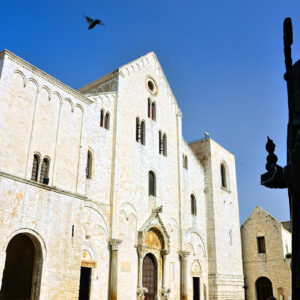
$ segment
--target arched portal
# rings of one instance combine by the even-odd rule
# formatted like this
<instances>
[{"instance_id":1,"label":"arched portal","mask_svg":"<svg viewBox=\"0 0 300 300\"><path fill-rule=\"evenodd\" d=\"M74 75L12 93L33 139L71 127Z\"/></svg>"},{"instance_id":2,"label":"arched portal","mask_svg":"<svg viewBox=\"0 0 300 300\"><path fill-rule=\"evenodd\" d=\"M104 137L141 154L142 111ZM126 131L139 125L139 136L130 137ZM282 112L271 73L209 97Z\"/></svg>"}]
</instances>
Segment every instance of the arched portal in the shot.
<instances>
[{"instance_id":1,"label":"arched portal","mask_svg":"<svg viewBox=\"0 0 300 300\"><path fill-rule=\"evenodd\" d=\"M265 277L261 277L256 280L256 286L257 300L265 300L272 296L273 296L272 282L267 278Z\"/></svg>"},{"instance_id":2,"label":"arched portal","mask_svg":"<svg viewBox=\"0 0 300 300\"><path fill-rule=\"evenodd\" d=\"M143 287L147 288L147 292L148 291L145 295L145 300L154 300L156 295L157 285L157 269L155 259L153 255L151 254L147 254L144 259L143 262L143 282L142 280Z\"/></svg>"},{"instance_id":3,"label":"arched portal","mask_svg":"<svg viewBox=\"0 0 300 300\"><path fill-rule=\"evenodd\" d=\"M42 251L39 243L33 236L21 233L14 236L9 243L6 250L6 256L5 267L3 273L2 283L0 293L0 300L8 299L19 300L35 300L39 298L42 264Z\"/></svg>"}]
</instances>

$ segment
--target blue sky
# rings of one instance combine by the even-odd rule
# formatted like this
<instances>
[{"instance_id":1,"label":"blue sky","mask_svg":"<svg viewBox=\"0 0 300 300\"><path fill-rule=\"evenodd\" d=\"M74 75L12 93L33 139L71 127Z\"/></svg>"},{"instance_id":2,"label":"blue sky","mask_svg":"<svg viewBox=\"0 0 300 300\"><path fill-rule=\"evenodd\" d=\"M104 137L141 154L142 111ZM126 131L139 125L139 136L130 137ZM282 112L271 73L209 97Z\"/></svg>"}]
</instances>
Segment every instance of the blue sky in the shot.
<instances>
[{"instance_id":1,"label":"blue sky","mask_svg":"<svg viewBox=\"0 0 300 300\"><path fill-rule=\"evenodd\" d=\"M276 151L281 165L285 164L286 148L287 100L285 83L283 79L284 67L282 32L282 23L286 16L292 17L294 30L293 60L300 59L300 1L264 1L229 0L219 1L210 0L204 1L157 1L104 1L0 1L1 6L0 13L1 26L0 33L0 49L6 48L65 83L76 89L94 80L128 62L151 51L155 51L158 57L183 113L183 135L188 142L203 137L205 131L209 131L211 137L230 151L236 155L236 161L241 223L249 215L256 205L260 205L280 221L289 219L287 190L270 190L260 186L260 174L264 172L266 154L265 149L266 136L269 135L277 145ZM82 14L101 19L106 24L89 32Z\"/></svg>"}]
</instances>

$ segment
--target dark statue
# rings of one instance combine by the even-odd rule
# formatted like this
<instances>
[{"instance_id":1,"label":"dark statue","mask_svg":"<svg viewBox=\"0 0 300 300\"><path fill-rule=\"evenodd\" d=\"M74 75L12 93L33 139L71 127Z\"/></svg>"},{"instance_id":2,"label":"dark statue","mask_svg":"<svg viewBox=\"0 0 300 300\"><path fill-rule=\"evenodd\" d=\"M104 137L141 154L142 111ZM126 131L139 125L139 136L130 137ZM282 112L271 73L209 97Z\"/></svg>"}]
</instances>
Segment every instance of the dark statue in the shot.
<instances>
[{"instance_id":1,"label":"dark statue","mask_svg":"<svg viewBox=\"0 0 300 300\"><path fill-rule=\"evenodd\" d=\"M291 266L292 270L292 299L300 300L300 60L293 64L291 54L291 46L293 42L292 22L290 18L284 19L284 49L286 73L283 75L287 83L288 106L289 112L289 120L287 130L287 163L285 167L277 166L277 157L274 153L275 149L275 145L269 137L266 145L266 149L268 153L266 168L267 172L261 175L261 184L269 188L287 188L289 196L290 210L292 225L292 262Z\"/></svg>"}]
</instances>

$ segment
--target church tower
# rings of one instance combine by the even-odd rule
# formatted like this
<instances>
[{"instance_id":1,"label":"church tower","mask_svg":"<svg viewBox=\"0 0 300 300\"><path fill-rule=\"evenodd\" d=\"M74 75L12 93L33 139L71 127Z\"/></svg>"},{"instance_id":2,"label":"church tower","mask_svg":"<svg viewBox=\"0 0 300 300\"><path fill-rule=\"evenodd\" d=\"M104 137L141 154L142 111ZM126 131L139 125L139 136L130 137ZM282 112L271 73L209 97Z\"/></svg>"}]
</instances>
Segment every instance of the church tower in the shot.
<instances>
[{"instance_id":1,"label":"church tower","mask_svg":"<svg viewBox=\"0 0 300 300\"><path fill-rule=\"evenodd\" d=\"M234 155L222 147L207 136L205 139L191 143L190 146L205 169L205 189L207 224L208 271L210 299L244 299L244 281L242 265L241 242L238 202L235 163Z\"/></svg>"}]
</instances>

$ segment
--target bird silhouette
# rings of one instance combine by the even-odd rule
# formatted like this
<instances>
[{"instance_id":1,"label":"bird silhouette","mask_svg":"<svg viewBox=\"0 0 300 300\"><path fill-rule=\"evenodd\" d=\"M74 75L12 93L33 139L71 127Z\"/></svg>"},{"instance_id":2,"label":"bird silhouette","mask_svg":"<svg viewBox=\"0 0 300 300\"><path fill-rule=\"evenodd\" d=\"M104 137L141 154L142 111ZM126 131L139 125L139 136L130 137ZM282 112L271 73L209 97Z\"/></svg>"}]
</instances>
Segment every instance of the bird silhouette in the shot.
<instances>
[{"instance_id":1,"label":"bird silhouette","mask_svg":"<svg viewBox=\"0 0 300 300\"><path fill-rule=\"evenodd\" d=\"M98 24L100 25L104 25L104 24L101 20L97 19L94 20L86 16L84 16L86 20L90 25L88 28L89 30L93 28Z\"/></svg>"}]
</instances>

